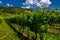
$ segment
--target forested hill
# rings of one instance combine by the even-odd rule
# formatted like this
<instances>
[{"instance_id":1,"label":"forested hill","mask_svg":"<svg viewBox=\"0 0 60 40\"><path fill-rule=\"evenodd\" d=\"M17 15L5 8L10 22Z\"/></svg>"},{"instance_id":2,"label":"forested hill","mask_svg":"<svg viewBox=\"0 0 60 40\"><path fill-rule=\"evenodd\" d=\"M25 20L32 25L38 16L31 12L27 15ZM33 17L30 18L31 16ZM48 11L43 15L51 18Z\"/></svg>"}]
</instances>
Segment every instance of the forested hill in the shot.
<instances>
[{"instance_id":1,"label":"forested hill","mask_svg":"<svg viewBox=\"0 0 60 40\"><path fill-rule=\"evenodd\" d=\"M22 13L30 11L30 12L34 12L34 11L38 13L40 10L41 12L42 9L38 10L28 9L16 7L1 7L0 5L0 13L8 13L13 14ZM57 11L55 12L59 13L58 10L59 9L50 8L52 9L48 9L47 11L53 11ZM43 10L45 10L46 12L46 10L44 8Z\"/></svg>"},{"instance_id":2,"label":"forested hill","mask_svg":"<svg viewBox=\"0 0 60 40\"><path fill-rule=\"evenodd\" d=\"M60 12L58 12L58 9L52 9L54 8L50 9L46 10L46 9L37 10L33 10L25 9L14 7L0 7L0 40L60 40Z\"/></svg>"},{"instance_id":3,"label":"forested hill","mask_svg":"<svg viewBox=\"0 0 60 40\"><path fill-rule=\"evenodd\" d=\"M1 7L0 5L0 13L9 13L13 14L22 13L26 11L31 11L29 9L25 9L17 7Z\"/></svg>"}]
</instances>

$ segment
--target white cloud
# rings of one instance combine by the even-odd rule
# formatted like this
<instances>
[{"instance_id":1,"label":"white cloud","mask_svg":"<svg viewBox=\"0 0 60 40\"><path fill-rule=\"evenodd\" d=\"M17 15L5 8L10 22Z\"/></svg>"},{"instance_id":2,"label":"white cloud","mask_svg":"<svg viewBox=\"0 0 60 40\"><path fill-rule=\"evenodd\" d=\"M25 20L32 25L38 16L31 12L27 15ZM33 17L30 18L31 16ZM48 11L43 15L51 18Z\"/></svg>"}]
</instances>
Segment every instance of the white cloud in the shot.
<instances>
[{"instance_id":1,"label":"white cloud","mask_svg":"<svg viewBox=\"0 0 60 40\"><path fill-rule=\"evenodd\" d=\"M7 6L10 6L9 2L8 4L7 2Z\"/></svg>"},{"instance_id":2,"label":"white cloud","mask_svg":"<svg viewBox=\"0 0 60 40\"><path fill-rule=\"evenodd\" d=\"M47 7L51 4L50 0L41 0L40 3L41 6L39 7L43 8L44 7L42 6Z\"/></svg>"},{"instance_id":3,"label":"white cloud","mask_svg":"<svg viewBox=\"0 0 60 40\"><path fill-rule=\"evenodd\" d=\"M9 6L13 7L13 5L8 3L7 4L8 8Z\"/></svg>"},{"instance_id":4,"label":"white cloud","mask_svg":"<svg viewBox=\"0 0 60 40\"><path fill-rule=\"evenodd\" d=\"M3 1L0 1L0 5L2 2Z\"/></svg>"},{"instance_id":5,"label":"white cloud","mask_svg":"<svg viewBox=\"0 0 60 40\"><path fill-rule=\"evenodd\" d=\"M26 0L25 5L32 5L34 1L32 0Z\"/></svg>"},{"instance_id":6,"label":"white cloud","mask_svg":"<svg viewBox=\"0 0 60 40\"><path fill-rule=\"evenodd\" d=\"M26 0L25 3L23 3L24 8L32 8L32 5L34 7L38 7L42 8L44 5L44 7L48 7L51 3L50 0Z\"/></svg>"},{"instance_id":7,"label":"white cloud","mask_svg":"<svg viewBox=\"0 0 60 40\"><path fill-rule=\"evenodd\" d=\"M27 7L21 7L24 8L30 9L30 6L25 6Z\"/></svg>"}]
</instances>

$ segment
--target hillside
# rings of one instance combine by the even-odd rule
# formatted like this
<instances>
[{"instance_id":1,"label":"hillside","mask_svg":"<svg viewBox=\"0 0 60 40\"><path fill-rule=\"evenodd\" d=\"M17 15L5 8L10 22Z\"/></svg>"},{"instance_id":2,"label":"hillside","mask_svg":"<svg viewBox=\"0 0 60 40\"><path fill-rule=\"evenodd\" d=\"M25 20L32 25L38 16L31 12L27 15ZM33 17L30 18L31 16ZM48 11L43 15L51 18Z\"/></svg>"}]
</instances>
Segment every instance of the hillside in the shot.
<instances>
[{"instance_id":1,"label":"hillside","mask_svg":"<svg viewBox=\"0 0 60 40\"><path fill-rule=\"evenodd\" d=\"M11 7L0 7L0 40L60 40L60 13L56 11L59 11L56 9L52 9L44 10L46 9L38 10L32 10L19 8Z\"/></svg>"}]
</instances>

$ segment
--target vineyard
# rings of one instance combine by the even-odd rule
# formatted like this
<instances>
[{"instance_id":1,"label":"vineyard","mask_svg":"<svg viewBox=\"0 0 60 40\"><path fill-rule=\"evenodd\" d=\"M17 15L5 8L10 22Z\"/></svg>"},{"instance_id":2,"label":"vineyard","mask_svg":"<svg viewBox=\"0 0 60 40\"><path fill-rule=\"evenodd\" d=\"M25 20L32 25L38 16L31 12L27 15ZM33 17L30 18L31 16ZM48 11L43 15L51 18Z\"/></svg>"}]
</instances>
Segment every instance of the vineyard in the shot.
<instances>
[{"instance_id":1,"label":"vineyard","mask_svg":"<svg viewBox=\"0 0 60 40\"><path fill-rule=\"evenodd\" d=\"M36 10L23 9L19 8L5 7L0 7L0 40L60 40L60 12L58 12L58 9L51 9L45 10L46 9Z\"/></svg>"}]
</instances>

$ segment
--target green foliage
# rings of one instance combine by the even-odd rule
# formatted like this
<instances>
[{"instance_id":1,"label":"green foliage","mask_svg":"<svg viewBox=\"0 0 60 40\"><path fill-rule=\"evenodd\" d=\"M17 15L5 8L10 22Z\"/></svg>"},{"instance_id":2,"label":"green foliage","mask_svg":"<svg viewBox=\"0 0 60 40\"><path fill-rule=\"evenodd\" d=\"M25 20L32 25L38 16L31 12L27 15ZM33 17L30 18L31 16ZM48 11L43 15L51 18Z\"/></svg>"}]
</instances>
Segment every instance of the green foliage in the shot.
<instances>
[{"instance_id":1,"label":"green foliage","mask_svg":"<svg viewBox=\"0 0 60 40\"><path fill-rule=\"evenodd\" d=\"M0 25L2 22L2 18L0 18Z\"/></svg>"},{"instance_id":2,"label":"green foliage","mask_svg":"<svg viewBox=\"0 0 60 40\"><path fill-rule=\"evenodd\" d=\"M5 21L9 23L14 23L19 25L23 27L24 29L24 25L25 26L29 27L31 31L35 32L36 34L39 33L40 33L41 36L43 33L47 33L47 30L49 26L53 26L55 24L60 23L60 14L58 14L57 10L53 9L55 10L51 9L48 9L50 10L41 10L37 11L39 10L35 11L27 11L27 10L22 13L20 13L20 14L13 17L14 16L12 16L5 18ZM41 37L43 37L42 35Z\"/></svg>"}]
</instances>

